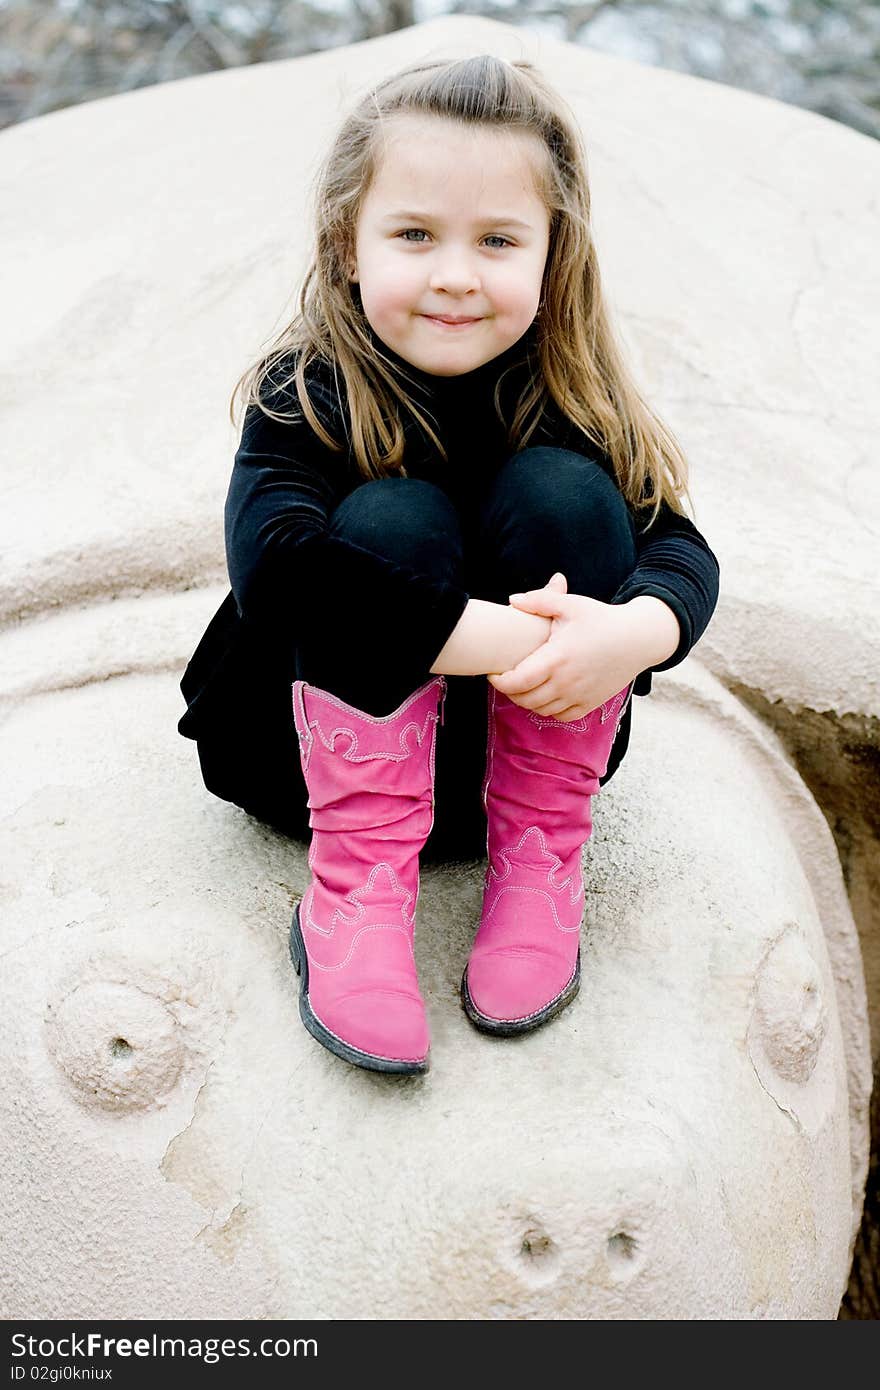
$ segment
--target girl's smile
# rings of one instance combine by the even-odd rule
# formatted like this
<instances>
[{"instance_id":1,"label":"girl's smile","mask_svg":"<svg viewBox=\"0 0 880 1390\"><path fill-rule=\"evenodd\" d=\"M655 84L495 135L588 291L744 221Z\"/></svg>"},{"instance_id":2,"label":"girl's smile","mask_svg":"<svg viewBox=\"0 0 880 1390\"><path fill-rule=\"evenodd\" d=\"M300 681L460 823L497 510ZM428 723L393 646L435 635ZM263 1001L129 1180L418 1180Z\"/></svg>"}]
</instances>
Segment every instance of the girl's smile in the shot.
<instances>
[{"instance_id":1,"label":"girl's smile","mask_svg":"<svg viewBox=\"0 0 880 1390\"><path fill-rule=\"evenodd\" d=\"M442 329L460 331L473 326L483 320L480 317L456 319L436 316L424 315L427 321Z\"/></svg>"}]
</instances>

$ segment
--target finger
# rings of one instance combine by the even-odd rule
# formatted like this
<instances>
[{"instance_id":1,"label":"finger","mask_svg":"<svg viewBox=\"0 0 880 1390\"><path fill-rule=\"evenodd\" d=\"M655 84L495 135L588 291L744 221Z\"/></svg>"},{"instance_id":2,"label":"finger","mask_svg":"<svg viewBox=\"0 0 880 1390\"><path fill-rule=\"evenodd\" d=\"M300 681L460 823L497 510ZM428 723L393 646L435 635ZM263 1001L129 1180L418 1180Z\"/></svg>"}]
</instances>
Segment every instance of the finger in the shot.
<instances>
[{"instance_id":1,"label":"finger","mask_svg":"<svg viewBox=\"0 0 880 1390\"><path fill-rule=\"evenodd\" d=\"M578 705L569 705L553 715L559 721L564 723L573 722L581 718L585 712L582 706Z\"/></svg>"},{"instance_id":2,"label":"finger","mask_svg":"<svg viewBox=\"0 0 880 1390\"><path fill-rule=\"evenodd\" d=\"M495 678L493 682L497 688L509 696L531 696L536 691L545 690L545 696L549 688L547 682L548 673L545 668L532 665L526 661Z\"/></svg>"},{"instance_id":3,"label":"finger","mask_svg":"<svg viewBox=\"0 0 880 1390\"><path fill-rule=\"evenodd\" d=\"M558 719L568 710L572 709L567 698L563 696L553 695L552 688L547 686L547 696L536 703L532 702L531 706L536 712L545 717L552 717Z\"/></svg>"},{"instance_id":4,"label":"finger","mask_svg":"<svg viewBox=\"0 0 880 1390\"><path fill-rule=\"evenodd\" d=\"M516 697L517 701L530 709L537 710L557 698L552 681L546 678L547 674L545 671L542 676L529 678L525 676L520 678L518 685L505 687L504 693Z\"/></svg>"}]
</instances>

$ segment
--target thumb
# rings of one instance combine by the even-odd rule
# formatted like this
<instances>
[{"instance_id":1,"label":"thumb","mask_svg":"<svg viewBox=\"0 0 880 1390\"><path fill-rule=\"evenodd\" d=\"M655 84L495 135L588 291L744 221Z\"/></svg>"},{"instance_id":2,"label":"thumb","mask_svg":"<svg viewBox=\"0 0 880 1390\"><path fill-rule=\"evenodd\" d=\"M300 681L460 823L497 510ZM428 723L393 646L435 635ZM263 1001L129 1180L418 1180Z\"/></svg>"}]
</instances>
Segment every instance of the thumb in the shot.
<instances>
[{"instance_id":1,"label":"thumb","mask_svg":"<svg viewBox=\"0 0 880 1390\"><path fill-rule=\"evenodd\" d=\"M548 586L542 589L509 595L509 603L518 609L540 615L551 617L563 615L564 610L566 594Z\"/></svg>"},{"instance_id":2,"label":"thumb","mask_svg":"<svg viewBox=\"0 0 880 1390\"><path fill-rule=\"evenodd\" d=\"M567 582L566 578L561 572L557 572L550 579L546 587L551 588L558 592L563 593L567 593Z\"/></svg>"}]
</instances>

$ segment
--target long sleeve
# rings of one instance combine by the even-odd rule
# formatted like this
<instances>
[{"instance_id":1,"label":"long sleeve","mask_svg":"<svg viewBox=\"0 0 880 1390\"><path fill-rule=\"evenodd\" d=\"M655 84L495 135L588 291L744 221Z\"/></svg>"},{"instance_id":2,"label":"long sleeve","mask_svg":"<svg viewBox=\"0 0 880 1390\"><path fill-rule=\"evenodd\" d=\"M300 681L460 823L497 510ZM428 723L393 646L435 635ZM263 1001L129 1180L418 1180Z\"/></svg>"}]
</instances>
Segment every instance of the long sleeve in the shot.
<instances>
[{"instance_id":1,"label":"long sleeve","mask_svg":"<svg viewBox=\"0 0 880 1390\"><path fill-rule=\"evenodd\" d=\"M664 500L652 528L645 531L652 510L651 506L629 507L635 531L637 555L636 568L610 599L611 604L622 604L641 594L657 596L673 610L679 623L680 641L675 653L662 663L645 669L636 679L634 693L648 695L652 686L652 672L668 670L683 661L708 626L718 600L720 568L717 558L693 522L675 511ZM541 423L539 437L558 447L570 448L594 458L617 484L612 462L607 454L586 443L582 432L551 403Z\"/></svg>"},{"instance_id":2,"label":"long sleeve","mask_svg":"<svg viewBox=\"0 0 880 1390\"><path fill-rule=\"evenodd\" d=\"M429 669L465 610L470 595L464 590L328 532L333 510L357 484L361 475L353 472L346 452L335 453L322 444L306 420L278 423L253 404L247 410L226 499L224 516L227 563L233 594L242 617L283 643L332 629L337 614L344 609L348 624L395 624L400 640ZM320 417L339 435L338 399L331 382L316 375L308 381L310 397Z\"/></svg>"},{"instance_id":3,"label":"long sleeve","mask_svg":"<svg viewBox=\"0 0 880 1390\"><path fill-rule=\"evenodd\" d=\"M692 521L676 512L664 501L654 526L644 534L640 529L650 512L634 513L639 558L636 567L609 601L614 604L622 604L639 595L653 595L665 602L676 615L680 628L680 640L676 651L665 661L641 673L636 682L635 693L646 694L651 689L651 672L667 670L682 662L705 631L716 607L719 591L720 567L716 556Z\"/></svg>"}]
</instances>

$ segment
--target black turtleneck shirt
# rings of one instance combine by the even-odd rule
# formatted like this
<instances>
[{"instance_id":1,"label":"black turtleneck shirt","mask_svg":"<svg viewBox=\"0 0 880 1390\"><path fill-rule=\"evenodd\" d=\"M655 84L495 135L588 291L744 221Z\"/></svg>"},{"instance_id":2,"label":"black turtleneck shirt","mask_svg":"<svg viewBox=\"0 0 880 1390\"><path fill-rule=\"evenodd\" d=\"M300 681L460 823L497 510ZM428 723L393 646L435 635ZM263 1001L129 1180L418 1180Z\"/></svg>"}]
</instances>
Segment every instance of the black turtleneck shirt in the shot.
<instances>
[{"instance_id":1,"label":"black turtleneck shirt","mask_svg":"<svg viewBox=\"0 0 880 1390\"><path fill-rule=\"evenodd\" d=\"M462 616L470 595L463 589L327 532L330 517L343 498L364 480L348 447L335 454L319 440L304 417L293 423L278 423L252 404L246 412L225 505L225 535L228 571L238 614L276 643L290 646L301 635L326 633L343 610L348 623L368 627L380 613L384 624L397 624L402 645L428 671ZM485 488L510 452L506 434L493 408L493 390L500 372L511 367L502 387L502 403L511 406L522 386L521 372L536 369L535 324L514 345L473 371L456 377L439 377L412 366L376 338L388 362L409 374L406 384L432 416L450 458L447 465L413 420L406 423L405 469L409 477L426 479L442 487L461 510ZM680 627L680 643L671 658L638 674L633 692L642 696L650 692L652 672L666 670L683 661L709 624L718 599L720 565L695 524L664 503L656 523L643 535L651 509L630 510L636 527L638 559L635 569L609 601L618 605L644 593L658 597L674 611ZM346 444L344 383L328 363L316 362L307 371L308 392L315 410L335 438ZM596 459L614 477L612 462L551 406L528 442L576 449ZM286 411L297 404L294 383L285 392L263 397L274 409ZM284 364L286 376L293 368L289 357Z\"/></svg>"}]
</instances>

